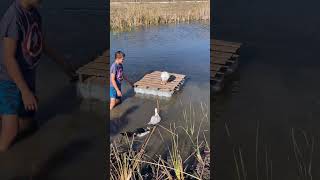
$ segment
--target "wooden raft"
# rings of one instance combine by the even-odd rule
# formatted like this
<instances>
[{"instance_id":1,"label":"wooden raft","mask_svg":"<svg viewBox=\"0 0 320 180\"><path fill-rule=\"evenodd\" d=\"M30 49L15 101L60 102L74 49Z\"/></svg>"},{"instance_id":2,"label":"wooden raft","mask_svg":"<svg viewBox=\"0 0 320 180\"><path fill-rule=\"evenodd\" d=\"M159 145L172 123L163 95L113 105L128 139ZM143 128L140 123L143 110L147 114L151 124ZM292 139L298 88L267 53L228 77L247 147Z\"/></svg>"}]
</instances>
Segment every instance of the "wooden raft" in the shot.
<instances>
[{"instance_id":1,"label":"wooden raft","mask_svg":"<svg viewBox=\"0 0 320 180\"><path fill-rule=\"evenodd\" d=\"M167 83L165 84L161 84L161 71L154 71L151 73L146 74L143 78L135 83L134 84L134 89L136 93L145 94L147 94L159 96L171 97L176 91L179 91L185 80L186 76L181 74L171 73L169 73L170 77Z\"/></svg>"},{"instance_id":2,"label":"wooden raft","mask_svg":"<svg viewBox=\"0 0 320 180\"><path fill-rule=\"evenodd\" d=\"M107 99L107 92L105 87L107 82L107 78L109 75L109 50L105 50L104 52L92 61L79 68L76 72L77 73L79 77L78 88L78 92L82 97L87 98L91 98L103 100Z\"/></svg>"},{"instance_id":3,"label":"wooden raft","mask_svg":"<svg viewBox=\"0 0 320 180\"><path fill-rule=\"evenodd\" d=\"M105 78L108 76L109 66L109 50L105 50L103 54L97 57L96 59L81 67L77 70L77 75L78 73L79 77L80 82L84 82L88 77L96 77Z\"/></svg>"},{"instance_id":4,"label":"wooden raft","mask_svg":"<svg viewBox=\"0 0 320 180\"><path fill-rule=\"evenodd\" d=\"M211 70L210 80L213 87L214 92L217 92L221 90L223 86L224 80L227 75L232 73L236 68L238 64L238 61L240 52L240 48L242 45L241 43L231 42L219 40L212 39L211 41L210 48L211 63L210 72Z\"/></svg>"}]
</instances>

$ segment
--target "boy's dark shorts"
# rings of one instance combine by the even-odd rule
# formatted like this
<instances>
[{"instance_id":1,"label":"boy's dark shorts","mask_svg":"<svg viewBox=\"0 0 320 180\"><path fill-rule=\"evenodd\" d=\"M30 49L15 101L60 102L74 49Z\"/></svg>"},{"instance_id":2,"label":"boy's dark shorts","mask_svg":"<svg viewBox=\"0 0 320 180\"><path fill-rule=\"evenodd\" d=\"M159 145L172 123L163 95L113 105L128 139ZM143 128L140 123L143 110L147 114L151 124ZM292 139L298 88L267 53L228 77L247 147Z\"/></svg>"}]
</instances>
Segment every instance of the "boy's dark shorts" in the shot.
<instances>
[{"instance_id":1,"label":"boy's dark shorts","mask_svg":"<svg viewBox=\"0 0 320 180\"><path fill-rule=\"evenodd\" d=\"M36 112L32 111L26 111L23 103L21 93L20 91L14 82L10 81L0 81L0 115L18 115L19 117L26 118L34 118Z\"/></svg>"}]
</instances>

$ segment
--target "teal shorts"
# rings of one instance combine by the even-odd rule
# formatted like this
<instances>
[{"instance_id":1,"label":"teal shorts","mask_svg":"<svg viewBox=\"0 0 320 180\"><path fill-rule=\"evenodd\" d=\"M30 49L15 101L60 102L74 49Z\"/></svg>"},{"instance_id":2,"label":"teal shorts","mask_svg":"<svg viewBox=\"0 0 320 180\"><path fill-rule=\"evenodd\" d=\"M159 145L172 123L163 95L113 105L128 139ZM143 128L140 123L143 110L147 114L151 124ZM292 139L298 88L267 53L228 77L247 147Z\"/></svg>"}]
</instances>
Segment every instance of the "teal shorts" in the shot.
<instances>
[{"instance_id":1,"label":"teal shorts","mask_svg":"<svg viewBox=\"0 0 320 180\"><path fill-rule=\"evenodd\" d=\"M33 118L36 112L32 111L26 111L23 103L21 93L20 91L14 82L10 81L0 81L0 115L17 115L20 117L24 117Z\"/></svg>"},{"instance_id":2,"label":"teal shorts","mask_svg":"<svg viewBox=\"0 0 320 180\"><path fill-rule=\"evenodd\" d=\"M117 95L116 89L112 86L110 84L110 98L112 99L116 99L121 100L121 97ZM117 85L120 91L121 91L121 83L117 83Z\"/></svg>"}]
</instances>

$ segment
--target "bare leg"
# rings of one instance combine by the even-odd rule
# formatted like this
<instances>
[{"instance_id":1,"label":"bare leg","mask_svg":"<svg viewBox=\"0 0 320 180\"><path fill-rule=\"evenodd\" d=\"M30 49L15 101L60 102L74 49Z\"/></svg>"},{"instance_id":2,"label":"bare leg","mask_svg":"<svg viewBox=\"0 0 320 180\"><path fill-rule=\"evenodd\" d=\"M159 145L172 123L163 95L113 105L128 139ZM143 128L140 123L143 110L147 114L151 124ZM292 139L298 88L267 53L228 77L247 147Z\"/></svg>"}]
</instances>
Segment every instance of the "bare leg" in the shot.
<instances>
[{"instance_id":1,"label":"bare leg","mask_svg":"<svg viewBox=\"0 0 320 180\"><path fill-rule=\"evenodd\" d=\"M120 100L118 99L111 98L110 103L110 110L111 110L117 105L120 103Z\"/></svg>"},{"instance_id":2,"label":"bare leg","mask_svg":"<svg viewBox=\"0 0 320 180\"><path fill-rule=\"evenodd\" d=\"M19 124L18 117L17 115L2 115L2 128L0 138L0 152L7 151L10 146L16 137L18 133Z\"/></svg>"},{"instance_id":3,"label":"bare leg","mask_svg":"<svg viewBox=\"0 0 320 180\"><path fill-rule=\"evenodd\" d=\"M116 105L116 99L112 98L110 101L110 110L112 110Z\"/></svg>"}]
</instances>

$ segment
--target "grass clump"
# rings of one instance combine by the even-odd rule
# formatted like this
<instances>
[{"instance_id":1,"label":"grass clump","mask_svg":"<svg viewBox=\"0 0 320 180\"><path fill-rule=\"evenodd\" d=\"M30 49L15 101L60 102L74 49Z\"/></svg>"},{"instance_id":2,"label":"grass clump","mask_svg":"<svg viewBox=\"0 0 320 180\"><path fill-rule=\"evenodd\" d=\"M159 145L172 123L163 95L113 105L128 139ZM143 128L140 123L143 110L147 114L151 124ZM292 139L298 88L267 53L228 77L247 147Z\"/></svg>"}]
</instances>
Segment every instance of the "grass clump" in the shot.
<instances>
[{"instance_id":1,"label":"grass clump","mask_svg":"<svg viewBox=\"0 0 320 180\"><path fill-rule=\"evenodd\" d=\"M142 179L165 179L174 180L197 179L201 180L210 179L210 148L205 134L208 130L203 129L202 125L205 121L209 122L208 112L203 110L203 118L199 119L192 118L194 111L190 105L191 112L187 112L189 110L184 110L184 114L182 117L184 126L176 126L173 122L166 127L161 125L154 126L146 138L142 141L133 137L134 138L123 137L112 142L111 149L110 148L111 179L117 180ZM160 137L166 147L164 152L152 152L151 157L148 153L148 148L151 148L150 141L151 138L158 138ZM159 134L154 137L156 128L158 130ZM202 109L207 107L201 105ZM160 139L154 139L158 142ZM192 115L191 118L188 116Z\"/></svg>"}]
</instances>

